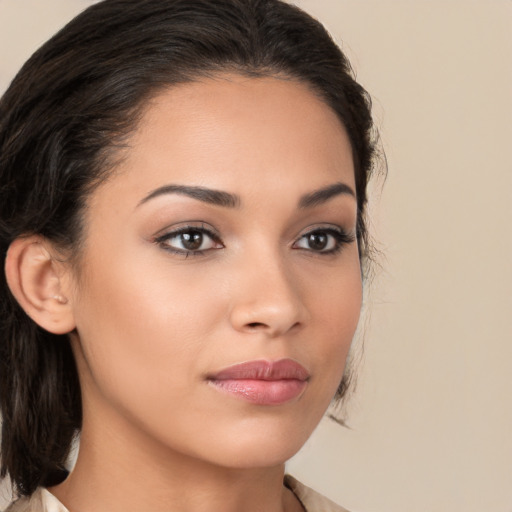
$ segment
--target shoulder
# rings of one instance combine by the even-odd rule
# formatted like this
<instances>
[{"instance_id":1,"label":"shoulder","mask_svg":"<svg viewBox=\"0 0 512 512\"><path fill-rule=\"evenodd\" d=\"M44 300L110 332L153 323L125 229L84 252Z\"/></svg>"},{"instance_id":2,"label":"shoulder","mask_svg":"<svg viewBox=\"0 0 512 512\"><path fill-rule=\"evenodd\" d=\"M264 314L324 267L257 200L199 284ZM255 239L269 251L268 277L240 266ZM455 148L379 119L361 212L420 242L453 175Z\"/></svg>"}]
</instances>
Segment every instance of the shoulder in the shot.
<instances>
[{"instance_id":1,"label":"shoulder","mask_svg":"<svg viewBox=\"0 0 512 512\"><path fill-rule=\"evenodd\" d=\"M301 483L291 476L286 474L284 481L285 486L289 488L297 497L307 512L348 512L348 511L310 488Z\"/></svg>"},{"instance_id":2,"label":"shoulder","mask_svg":"<svg viewBox=\"0 0 512 512\"><path fill-rule=\"evenodd\" d=\"M304 507L307 512L348 512L348 511L310 488L301 483L290 475L286 475L284 483L297 497ZM53 495L43 488L38 488L31 496L21 498L13 502L4 512L70 512Z\"/></svg>"},{"instance_id":3,"label":"shoulder","mask_svg":"<svg viewBox=\"0 0 512 512\"><path fill-rule=\"evenodd\" d=\"M49 492L43 488L38 488L31 496L20 498L9 505L5 512L70 512Z\"/></svg>"}]
</instances>

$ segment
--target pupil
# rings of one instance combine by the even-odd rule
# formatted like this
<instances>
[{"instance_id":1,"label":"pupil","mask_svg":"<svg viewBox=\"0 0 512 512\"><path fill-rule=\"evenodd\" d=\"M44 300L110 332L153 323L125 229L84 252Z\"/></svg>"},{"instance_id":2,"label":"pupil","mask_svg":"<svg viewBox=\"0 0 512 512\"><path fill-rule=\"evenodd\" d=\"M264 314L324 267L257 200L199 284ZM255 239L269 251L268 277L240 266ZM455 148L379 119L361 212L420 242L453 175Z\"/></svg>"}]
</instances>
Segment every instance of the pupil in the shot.
<instances>
[{"instance_id":1,"label":"pupil","mask_svg":"<svg viewBox=\"0 0 512 512\"><path fill-rule=\"evenodd\" d=\"M311 249L318 250L322 250L326 247L328 242L328 238L326 234L322 233L313 233L315 234L310 234L308 239L308 243Z\"/></svg>"},{"instance_id":2,"label":"pupil","mask_svg":"<svg viewBox=\"0 0 512 512\"><path fill-rule=\"evenodd\" d=\"M202 233L198 232L191 232L187 233L183 233L181 236L183 246L188 250L196 250L202 245L203 237Z\"/></svg>"}]
</instances>

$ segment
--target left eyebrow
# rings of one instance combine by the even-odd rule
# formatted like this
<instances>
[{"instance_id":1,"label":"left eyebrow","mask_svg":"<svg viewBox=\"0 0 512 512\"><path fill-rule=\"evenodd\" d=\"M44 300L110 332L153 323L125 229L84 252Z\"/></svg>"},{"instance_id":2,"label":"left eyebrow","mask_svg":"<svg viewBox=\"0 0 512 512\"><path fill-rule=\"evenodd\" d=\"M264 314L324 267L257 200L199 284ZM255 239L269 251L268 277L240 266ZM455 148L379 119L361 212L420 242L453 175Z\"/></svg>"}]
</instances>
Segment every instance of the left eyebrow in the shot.
<instances>
[{"instance_id":1,"label":"left eyebrow","mask_svg":"<svg viewBox=\"0 0 512 512\"><path fill-rule=\"evenodd\" d=\"M299 209L305 209L314 207L324 203L335 197L342 195L349 195L356 199L356 195L353 189L345 183L338 182L304 195L299 199Z\"/></svg>"}]
</instances>

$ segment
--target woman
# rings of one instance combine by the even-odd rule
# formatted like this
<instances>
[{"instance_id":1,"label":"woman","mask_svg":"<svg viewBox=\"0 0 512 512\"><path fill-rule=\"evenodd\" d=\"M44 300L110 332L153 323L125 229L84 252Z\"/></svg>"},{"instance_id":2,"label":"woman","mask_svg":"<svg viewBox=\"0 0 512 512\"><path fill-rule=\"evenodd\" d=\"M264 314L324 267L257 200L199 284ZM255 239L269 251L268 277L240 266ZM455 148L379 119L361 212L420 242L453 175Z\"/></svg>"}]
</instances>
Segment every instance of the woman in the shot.
<instances>
[{"instance_id":1,"label":"woman","mask_svg":"<svg viewBox=\"0 0 512 512\"><path fill-rule=\"evenodd\" d=\"M106 0L87 9L40 49L20 71L0 103L1 242L6 266L1 286L1 344L2 476L9 475L20 497L8 510L86 511L119 510L323 511L344 510L284 474L284 463L305 443L334 397L340 400L346 389L345 360L358 321L367 248L365 221L366 189L374 155L369 97L352 77L349 64L320 24L298 9L277 0ZM80 450L72 473L65 466L73 439L80 432Z\"/></svg>"}]
</instances>

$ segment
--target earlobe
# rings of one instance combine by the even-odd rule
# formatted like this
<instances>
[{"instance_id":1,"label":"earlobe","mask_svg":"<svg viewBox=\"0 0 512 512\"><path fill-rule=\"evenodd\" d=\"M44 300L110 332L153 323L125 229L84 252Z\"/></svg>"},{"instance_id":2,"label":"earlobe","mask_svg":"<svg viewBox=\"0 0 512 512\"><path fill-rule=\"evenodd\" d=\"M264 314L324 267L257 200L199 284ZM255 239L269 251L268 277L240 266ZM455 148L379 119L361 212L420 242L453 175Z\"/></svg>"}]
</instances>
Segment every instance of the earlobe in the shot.
<instances>
[{"instance_id":1,"label":"earlobe","mask_svg":"<svg viewBox=\"0 0 512 512\"><path fill-rule=\"evenodd\" d=\"M28 236L19 238L12 242L6 255L5 269L8 286L21 307L38 325L46 330L55 334L64 334L72 331L75 327L73 312L69 299L63 286L62 271L62 265L54 259L48 247L49 243L40 236Z\"/></svg>"}]
</instances>

